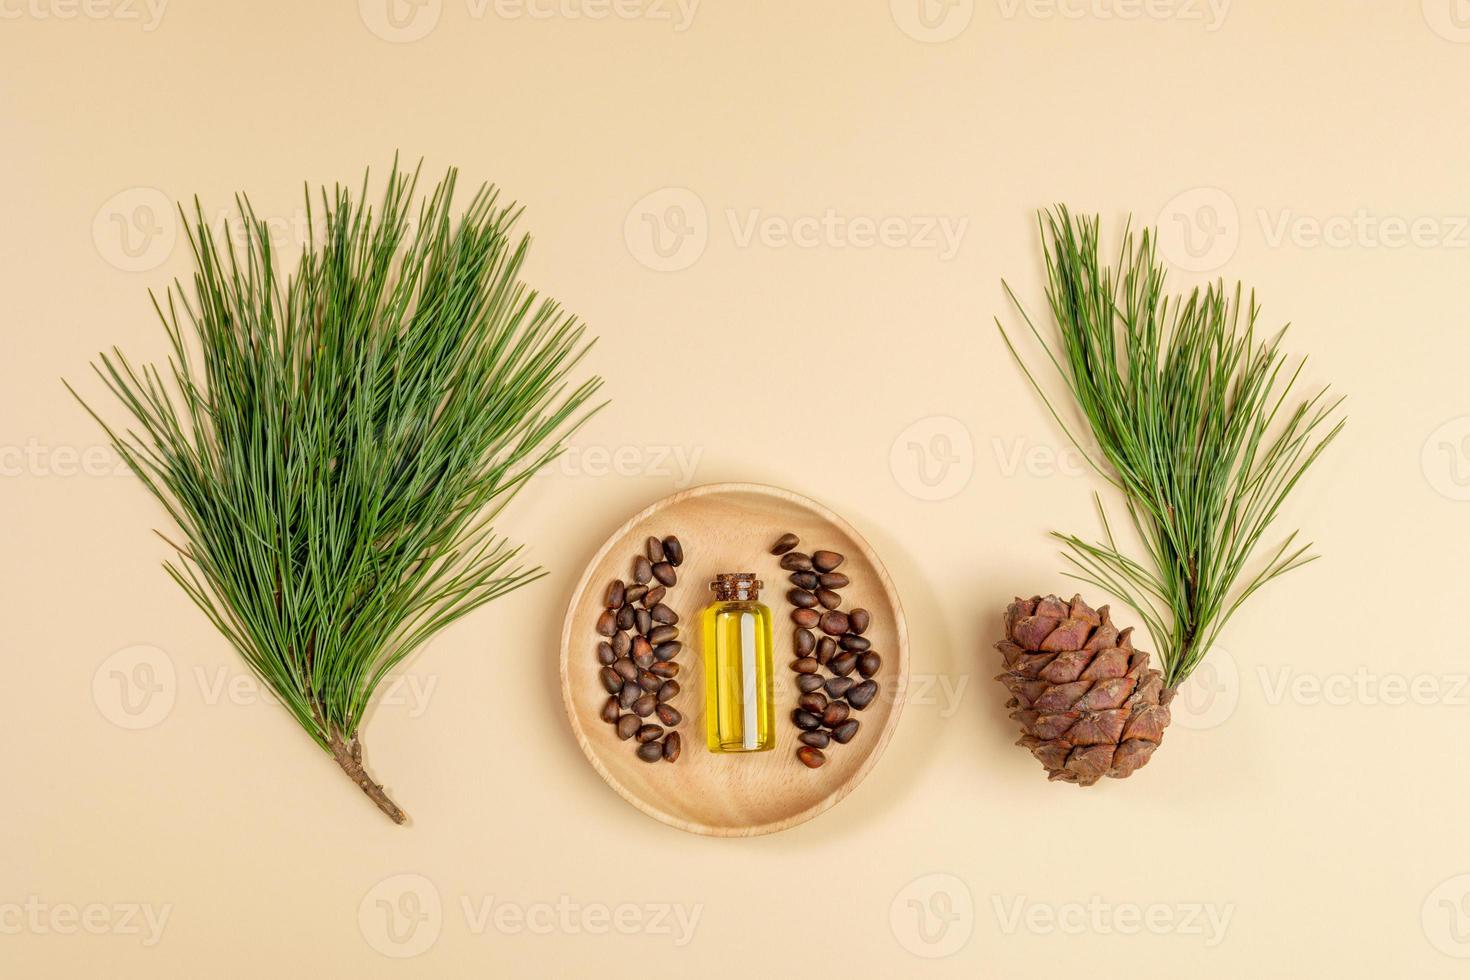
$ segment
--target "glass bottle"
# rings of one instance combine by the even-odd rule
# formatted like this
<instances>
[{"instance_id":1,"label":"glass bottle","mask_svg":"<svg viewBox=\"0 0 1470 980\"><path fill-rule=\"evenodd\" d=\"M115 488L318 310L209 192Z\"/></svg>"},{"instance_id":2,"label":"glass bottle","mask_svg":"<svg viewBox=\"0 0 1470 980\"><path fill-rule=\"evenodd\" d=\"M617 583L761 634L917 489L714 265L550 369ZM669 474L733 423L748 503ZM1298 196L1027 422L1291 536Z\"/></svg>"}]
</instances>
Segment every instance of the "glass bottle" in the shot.
<instances>
[{"instance_id":1,"label":"glass bottle","mask_svg":"<svg viewBox=\"0 0 1470 980\"><path fill-rule=\"evenodd\" d=\"M710 585L716 600L702 612L706 683L706 732L709 751L722 753L767 751L775 747L772 611L758 601L761 584L752 573L720 574Z\"/></svg>"}]
</instances>

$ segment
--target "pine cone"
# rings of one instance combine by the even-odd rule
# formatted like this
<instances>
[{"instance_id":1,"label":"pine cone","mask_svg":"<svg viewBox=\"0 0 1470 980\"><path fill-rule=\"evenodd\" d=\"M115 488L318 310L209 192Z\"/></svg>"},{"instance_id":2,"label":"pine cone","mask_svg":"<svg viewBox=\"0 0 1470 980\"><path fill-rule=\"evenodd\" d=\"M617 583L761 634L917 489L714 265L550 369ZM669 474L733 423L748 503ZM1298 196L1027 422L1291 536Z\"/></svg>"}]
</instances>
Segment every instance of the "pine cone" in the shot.
<instances>
[{"instance_id":1,"label":"pine cone","mask_svg":"<svg viewBox=\"0 0 1470 980\"><path fill-rule=\"evenodd\" d=\"M1005 620L1007 638L996 645L1004 657L1006 672L997 676L1013 696L1007 705L1025 733L1017 744L1027 746L1048 771L1050 779L1091 785L1104 776L1124 779L1146 763L1159 744L1170 719L1171 690L1164 690L1162 673L1149 667L1149 654L1131 646L1131 628L1120 631L1110 621L1109 607L1093 610L1078 595L1068 603L1053 595L1025 600L1018 597L1007 609Z\"/></svg>"}]
</instances>

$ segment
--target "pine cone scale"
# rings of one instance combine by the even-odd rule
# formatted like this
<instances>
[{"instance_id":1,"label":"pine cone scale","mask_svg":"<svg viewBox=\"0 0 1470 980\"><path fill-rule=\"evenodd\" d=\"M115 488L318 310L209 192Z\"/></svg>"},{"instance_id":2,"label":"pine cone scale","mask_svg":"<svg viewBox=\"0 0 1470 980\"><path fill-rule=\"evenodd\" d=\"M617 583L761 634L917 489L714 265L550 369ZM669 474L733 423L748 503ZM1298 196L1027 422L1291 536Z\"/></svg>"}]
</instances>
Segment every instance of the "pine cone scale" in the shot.
<instances>
[{"instance_id":1,"label":"pine cone scale","mask_svg":"<svg viewBox=\"0 0 1470 980\"><path fill-rule=\"evenodd\" d=\"M1058 618L1031 616L1020 620L1010 633L1015 643L1025 649L1034 651L1044 649L1043 644L1062 621Z\"/></svg>"},{"instance_id":2,"label":"pine cone scale","mask_svg":"<svg viewBox=\"0 0 1470 980\"><path fill-rule=\"evenodd\" d=\"M1078 649L1059 653L1040 673L1041 679L1052 684L1067 684L1078 680L1090 663L1091 653Z\"/></svg>"},{"instance_id":3,"label":"pine cone scale","mask_svg":"<svg viewBox=\"0 0 1470 980\"><path fill-rule=\"evenodd\" d=\"M1067 619L1058 624L1043 640L1040 649L1047 652L1067 653L1080 650L1090 637L1093 631L1093 624L1083 619Z\"/></svg>"},{"instance_id":4,"label":"pine cone scale","mask_svg":"<svg viewBox=\"0 0 1470 980\"><path fill-rule=\"evenodd\" d=\"M1129 658L1125 651L1114 648L1104 650L1097 655L1082 673L1081 678L1089 680L1105 680L1129 676Z\"/></svg>"},{"instance_id":5,"label":"pine cone scale","mask_svg":"<svg viewBox=\"0 0 1470 980\"><path fill-rule=\"evenodd\" d=\"M1121 707L1132 693L1136 683L1133 678L1124 676L1099 681L1085 694L1077 702L1075 706L1082 710L1109 710ZM1090 683L1084 680L1080 683Z\"/></svg>"}]
</instances>

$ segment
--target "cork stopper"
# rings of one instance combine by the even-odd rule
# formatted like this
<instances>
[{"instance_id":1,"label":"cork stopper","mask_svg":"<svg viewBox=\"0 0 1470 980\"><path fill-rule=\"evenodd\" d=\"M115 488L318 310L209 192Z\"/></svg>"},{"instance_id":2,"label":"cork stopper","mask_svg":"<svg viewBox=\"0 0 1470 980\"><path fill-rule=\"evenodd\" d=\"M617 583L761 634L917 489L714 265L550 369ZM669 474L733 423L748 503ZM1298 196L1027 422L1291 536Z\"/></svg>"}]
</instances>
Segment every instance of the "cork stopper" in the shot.
<instances>
[{"instance_id":1,"label":"cork stopper","mask_svg":"<svg viewBox=\"0 0 1470 980\"><path fill-rule=\"evenodd\" d=\"M719 573L709 587L715 594L716 601L756 601L763 583L756 578L755 573Z\"/></svg>"}]
</instances>

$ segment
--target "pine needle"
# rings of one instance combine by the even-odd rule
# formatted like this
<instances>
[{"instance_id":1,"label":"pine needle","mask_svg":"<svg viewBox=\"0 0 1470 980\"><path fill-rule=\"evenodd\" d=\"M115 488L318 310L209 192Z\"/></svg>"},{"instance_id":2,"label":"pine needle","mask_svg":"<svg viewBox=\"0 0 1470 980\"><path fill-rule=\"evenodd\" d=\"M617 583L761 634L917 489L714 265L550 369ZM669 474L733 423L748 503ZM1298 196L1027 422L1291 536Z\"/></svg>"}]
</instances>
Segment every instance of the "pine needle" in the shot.
<instances>
[{"instance_id":1,"label":"pine needle","mask_svg":"<svg viewBox=\"0 0 1470 980\"><path fill-rule=\"evenodd\" d=\"M1136 559L1121 551L1099 498L1105 538L1094 542L1059 532L1074 578L1098 586L1135 608L1155 641L1168 687L1176 687L1196 668L1240 605L1268 582L1315 559L1310 545L1297 545L1295 531L1260 560L1261 541L1291 490L1343 428L1344 420L1333 421L1342 399L1329 400L1327 388L1296 403L1291 401L1303 364L1287 372L1280 344L1285 328L1269 339L1257 339L1258 305L1238 284L1228 292L1222 280L1184 296L1168 296L1153 233L1126 231L1115 267L1099 260L1099 218L1075 217L1061 206L1038 219L1046 252L1047 296L1061 339L1056 349L1044 338L1008 285L1004 288L1080 407L1103 459L1097 461L1068 425L997 320L1004 342L1071 441L1125 498L1127 514L1147 553Z\"/></svg>"},{"instance_id":2,"label":"pine needle","mask_svg":"<svg viewBox=\"0 0 1470 980\"><path fill-rule=\"evenodd\" d=\"M321 240L314 226L294 275L281 278L267 225L243 197L236 199L247 231L240 243L215 235L196 199L189 239L196 266L192 303L177 281L157 309L173 351L165 367L136 368L116 349L93 366L133 419L133 429L115 429L88 407L128 464L165 508L182 539L166 569L306 731L373 797L360 766L359 726L373 694L391 670L433 635L479 607L539 577L488 523L587 416L599 378L569 386L568 376L589 347L581 322L519 281L530 239L513 237L519 209L500 205L495 188L481 187L455 222L451 209L457 173L452 169L413 213L418 174L399 171L396 160L377 211L344 188L320 191Z\"/></svg>"}]
</instances>

